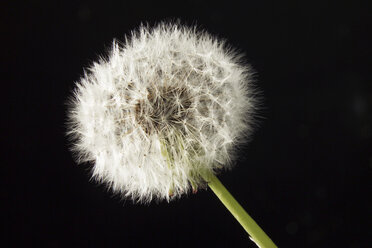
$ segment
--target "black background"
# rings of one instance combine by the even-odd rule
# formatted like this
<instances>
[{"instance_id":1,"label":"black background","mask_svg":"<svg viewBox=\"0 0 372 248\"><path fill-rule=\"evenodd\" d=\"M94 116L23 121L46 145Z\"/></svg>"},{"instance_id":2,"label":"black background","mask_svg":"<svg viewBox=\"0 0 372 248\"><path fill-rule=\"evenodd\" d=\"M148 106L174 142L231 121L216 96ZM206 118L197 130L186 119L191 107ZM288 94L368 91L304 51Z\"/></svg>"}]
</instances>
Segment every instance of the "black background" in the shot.
<instances>
[{"instance_id":1,"label":"black background","mask_svg":"<svg viewBox=\"0 0 372 248\"><path fill-rule=\"evenodd\" d=\"M159 21L179 18L184 23L197 25L215 35L227 39L230 44L246 54L246 60L257 70L257 85L264 95L260 124L248 146L242 148L235 168L219 176L221 180L279 247L339 247L358 248L371 246L370 198L371 194L372 144L372 86L370 68L366 61L371 57L368 16L371 12L371 4L354 1L248 1L244 3L207 1L175 1L168 3L133 1L102 2L86 1L31 1L13 2L1 4L2 56L3 61L1 86L4 104L2 110L2 139L5 162L1 165L2 223L8 247L255 247L243 230L210 190L192 194L170 203L153 203L148 206L136 205L111 194L102 186L90 181L89 165L76 165L68 149L69 145L65 137L66 99L86 68L110 47L113 38L122 39L142 22L153 24Z\"/></svg>"}]
</instances>

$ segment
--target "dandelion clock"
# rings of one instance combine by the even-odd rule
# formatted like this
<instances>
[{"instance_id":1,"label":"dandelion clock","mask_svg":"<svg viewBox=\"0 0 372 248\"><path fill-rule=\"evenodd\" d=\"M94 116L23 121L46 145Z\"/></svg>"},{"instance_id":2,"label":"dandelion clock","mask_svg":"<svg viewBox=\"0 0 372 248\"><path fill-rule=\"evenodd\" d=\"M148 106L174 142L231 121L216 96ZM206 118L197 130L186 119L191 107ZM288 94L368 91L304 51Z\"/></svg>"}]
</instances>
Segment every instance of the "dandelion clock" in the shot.
<instances>
[{"instance_id":1,"label":"dandelion clock","mask_svg":"<svg viewBox=\"0 0 372 248\"><path fill-rule=\"evenodd\" d=\"M276 247L270 239L230 194L215 175L219 172L230 168L235 157L236 146L246 141L252 130L252 118L256 103L252 86L251 71L249 67L241 62L241 56L235 52L222 41L213 37L206 32L176 24L163 23L154 27L142 26L125 39L123 44L114 41L108 56L93 64L77 84L70 102L68 122L68 134L73 141L72 149L79 162L90 162L92 166L92 175L97 181L105 184L114 192L135 202L170 201L190 192L194 192L207 186L213 191L249 234L252 240L260 247Z\"/></svg>"}]
</instances>

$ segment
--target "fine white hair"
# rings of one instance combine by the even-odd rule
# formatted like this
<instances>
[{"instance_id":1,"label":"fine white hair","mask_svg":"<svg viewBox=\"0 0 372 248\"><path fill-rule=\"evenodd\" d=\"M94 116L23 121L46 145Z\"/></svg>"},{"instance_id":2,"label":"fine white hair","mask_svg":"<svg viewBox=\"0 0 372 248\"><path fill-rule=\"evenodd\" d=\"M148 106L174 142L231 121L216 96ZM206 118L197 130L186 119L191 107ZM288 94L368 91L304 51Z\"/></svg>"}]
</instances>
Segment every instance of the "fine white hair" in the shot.
<instances>
[{"instance_id":1,"label":"fine white hair","mask_svg":"<svg viewBox=\"0 0 372 248\"><path fill-rule=\"evenodd\" d=\"M206 172L214 173L231 167L234 160L236 145L245 142L251 133L256 100L252 83L252 72L249 66L241 62L243 57L223 41L195 28L173 23L161 23L154 27L142 26L125 39L123 44L114 41L109 55L91 66L77 84L70 102L68 121L68 134L73 140L72 148L79 162L92 162L92 176L123 197L131 197L134 201L147 202L154 200L172 200L191 190L195 191L206 184L201 175Z\"/></svg>"}]
</instances>

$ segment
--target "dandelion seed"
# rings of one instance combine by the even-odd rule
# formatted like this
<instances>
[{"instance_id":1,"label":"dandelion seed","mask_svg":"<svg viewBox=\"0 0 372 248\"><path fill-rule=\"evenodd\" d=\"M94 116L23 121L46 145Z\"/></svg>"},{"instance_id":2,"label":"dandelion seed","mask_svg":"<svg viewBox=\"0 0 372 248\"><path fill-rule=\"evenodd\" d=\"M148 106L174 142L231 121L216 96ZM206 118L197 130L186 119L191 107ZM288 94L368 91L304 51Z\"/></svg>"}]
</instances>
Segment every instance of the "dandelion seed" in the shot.
<instances>
[{"instance_id":1,"label":"dandelion seed","mask_svg":"<svg viewBox=\"0 0 372 248\"><path fill-rule=\"evenodd\" d=\"M72 102L69 117L71 123L69 133L75 139L74 150L77 154L80 162L88 161L94 163L93 176L98 180L107 184L113 191L140 201L169 200L206 185L201 173L206 171L214 173L222 168L230 168L235 155L234 148L239 143L245 141L251 130L252 114L254 107L253 90L251 86L251 69L240 62L241 56L228 47L224 42L216 39L204 32L199 32L194 29L175 24L161 24L153 29L143 26L129 38L123 46L115 41L107 59L102 59L91 67L77 85Z\"/></svg>"}]
</instances>

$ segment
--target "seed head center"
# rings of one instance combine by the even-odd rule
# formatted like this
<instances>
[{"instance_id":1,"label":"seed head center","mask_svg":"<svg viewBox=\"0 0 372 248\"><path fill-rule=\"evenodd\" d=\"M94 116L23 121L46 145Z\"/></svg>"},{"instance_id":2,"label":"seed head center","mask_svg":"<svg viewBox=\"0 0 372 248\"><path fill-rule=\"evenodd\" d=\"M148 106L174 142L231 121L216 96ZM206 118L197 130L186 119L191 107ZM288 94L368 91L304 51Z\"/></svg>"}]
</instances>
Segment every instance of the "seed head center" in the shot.
<instances>
[{"instance_id":1,"label":"seed head center","mask_svg":"<svg viewBox=\"0 0 372 248\"><path fill-rule=\"evenodd\" d=\"M191 105L190 95L186 88L167 86L160 87L147 87L147 97L138 101L135 106L135 119L145 132L149 134L156 132L157 133L174 128L179 128L183 126L185 120L187 119Z\"/></svg>"}]
</instances>

